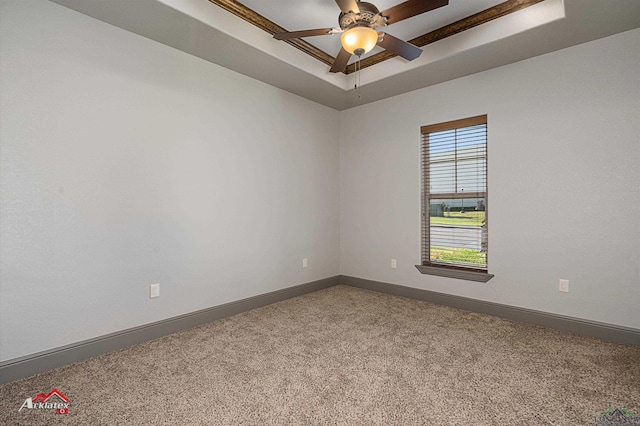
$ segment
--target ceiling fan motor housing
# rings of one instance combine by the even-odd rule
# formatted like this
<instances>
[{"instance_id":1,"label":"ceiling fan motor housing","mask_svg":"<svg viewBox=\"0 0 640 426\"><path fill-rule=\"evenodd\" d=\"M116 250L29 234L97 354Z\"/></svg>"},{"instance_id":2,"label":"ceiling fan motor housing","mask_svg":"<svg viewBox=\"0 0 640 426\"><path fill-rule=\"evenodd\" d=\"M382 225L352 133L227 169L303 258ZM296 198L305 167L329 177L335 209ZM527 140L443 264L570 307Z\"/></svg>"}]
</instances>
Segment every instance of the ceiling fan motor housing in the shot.
<instances>
[{"instance_id":1,"label":"ceiling fan motor housing","mask_svg":"<svg viewBox=\"0 0 640 426\"><path fill-rule=\"evenodd\" d=\"M339 16L339 24L341 29L345 30L357 26L366 26L373 28L386 25L386 18L382 17L377 7L371 3L359 1L357 4L360 10L358 14L350 10L348 13L341 12Z\"/></svg>"}]
</instances>

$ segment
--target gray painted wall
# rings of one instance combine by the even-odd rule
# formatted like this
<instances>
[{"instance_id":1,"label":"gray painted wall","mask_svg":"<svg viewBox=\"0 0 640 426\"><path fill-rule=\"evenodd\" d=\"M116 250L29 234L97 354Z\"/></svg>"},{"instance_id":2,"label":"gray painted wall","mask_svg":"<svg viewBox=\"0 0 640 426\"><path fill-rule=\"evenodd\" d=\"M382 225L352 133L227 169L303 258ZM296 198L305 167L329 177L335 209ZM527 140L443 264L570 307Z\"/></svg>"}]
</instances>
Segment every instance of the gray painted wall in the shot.
<instances>
[{"instance_id":1,"label":"gray painted wall","mask_svg":"<svg viewBox=\"0 0 640 426\"><path fill-rule=\"evenodd\" d=\"M272 291L340 274L393 283L640 329L637 302L640 298L640 272L636 260L640 247L638 169L640 151L639 34L637 30L340 113L45 1L0 2L0 189L1 193L0 290L0 361L28 355ZM419 262L419 127L426 124L489 113L490 271L497 277L485 284L421 275L413 265ZM557 293L558 277L572 280L570 294ZM149 300L148 284L161 283L161 297ZM577 212L572 205L593 199L593 210ZM398 259L398 270L389 267L391 257ZM301 269L301 258L309 258L309 268Z\"/></svg>"},{"instance_id":2,"label":"gray painted wall","mask_svg":"<svg viewBox=\"0 0 640 426\"><path fill-rule=\"evenodd\" d=\"M2 2L0 14L0 115L2 220L0 254L0 360L7 360L275 290L337 275L339 264L339 175L338 112L49 2L32 0ZM147 287L152 283L161 283L161 297L150 301ZM309 258L309 268L302 269L302 258Z\"/></svg>"},{"instance_id":3,"label":"gray painted wall","mask_svg":"<svg viewBox=\"0 0 640 426\"><path fill-rule=\"evenodd\" d=\"M345 111L341 116L341 275L352 276L640 329L640 261L640 71L640 30L635 30ZM414 266L420 262L420 126L479 115L488 113L489 193L489 271L496 276L485 284L419 274ZM558 279L570 279L570 293L558 293ZM398 269L390 269L390 258L397 259ZM354 128L348 123L368 123Z\"/></svg>"}]
</instances>

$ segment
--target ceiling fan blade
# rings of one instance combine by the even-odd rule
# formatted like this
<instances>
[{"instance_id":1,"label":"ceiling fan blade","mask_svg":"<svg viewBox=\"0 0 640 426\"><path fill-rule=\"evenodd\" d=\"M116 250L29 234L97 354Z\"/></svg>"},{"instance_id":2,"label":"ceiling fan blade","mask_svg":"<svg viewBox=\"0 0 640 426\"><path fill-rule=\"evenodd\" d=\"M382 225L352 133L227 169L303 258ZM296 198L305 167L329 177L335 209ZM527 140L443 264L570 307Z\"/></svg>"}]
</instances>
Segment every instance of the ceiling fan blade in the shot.
<instances>
[{"instance_id":1,"label":"ceiling fan blade","mask_svg":"<svg viewBox=\"0 0 640 426\"><path fill-rule=\"evenodd\" d=\"M448 5L449 0L408 0L381 12L380 15L387 18L387 24L392 24L411 17Z\"/></svg>"},{"instance_id":2,"label":"ceiling fan blade","mask_svg":"<svg viewBox=\"0 0 640 426\"><path fill-rule=\"evenodd\" d=\"M336 0L336 2L340 8L343 13L349 13L347 12L352 11L355 13L360 13L360 10L357 4L357 0Z\"/></svg>"},{"instance_id":3,"label":"ceiling fan blade","mask_svg":"<svg viewBox=\"0 0 640 426\"><path fill-rule=\"evenodd\" d=\"M324 28L322 29L316 29L296 31L288 32L276 33L273 37L278 40L286 40L305 37L325 35L329 35L334 28Z\"/></svg>"},{"instance_id":4,"label":"ceiling fan blade","mask_svg":"<svg viewBox=\"0 0 640 426\"><path fill-rule=\"evenodd\" d=\"M329 72L335 73L344 71L350 58L351 58L351 54L342 47L334 62Z\"/></svg>"},{"instance_id":5,"label":"ceiling fan blade","mask_svg":"<svg viewBox=\"0 0 640 426\"><path fill-rule=\"evenodd\" d=\"M413 60L419 57L423 50L407 42L390 35L386 33L381 33L382 37L379 40L377 44L384 49L404 58L409 61Z\"/></svg>"}]
</instances>

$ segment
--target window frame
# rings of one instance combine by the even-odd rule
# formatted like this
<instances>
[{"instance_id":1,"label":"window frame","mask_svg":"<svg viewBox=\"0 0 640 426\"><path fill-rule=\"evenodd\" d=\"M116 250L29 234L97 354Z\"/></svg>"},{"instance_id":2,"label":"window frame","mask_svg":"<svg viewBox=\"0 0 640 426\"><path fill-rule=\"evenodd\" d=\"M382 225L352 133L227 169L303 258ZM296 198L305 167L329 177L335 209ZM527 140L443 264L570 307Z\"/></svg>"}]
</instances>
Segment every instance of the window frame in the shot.
<instances>
[{"instance_id":1,"label":"window frame","mask_svg":"<svg viewBox=\"0 0 640 426\"><path fill-rule=\"evenodd\" d=\"M421 273L426 274L474 281L483 282L489 281L495 275L488 273L488 234L487 238L486 257L487 269L481 269L470 266L458 265L430 261L430 227L431 223L430 212L430 200L439 197L437 193L432 196L427 186L428 176L428 152L425 148L425 135L432 133L458 129L480 125L484 125L488 134L488 116L486 114L477 116L428 125L420 127L421 162L421 233L421 264L415 266ZM488 201L488 184L487 180L488 168L488 138L485 138L485 185L484 192L476 192L475 195L482 194L484 199L485 209L485 221L488 233L488 216L489 212Z\"/></svg>"}]
</instances>

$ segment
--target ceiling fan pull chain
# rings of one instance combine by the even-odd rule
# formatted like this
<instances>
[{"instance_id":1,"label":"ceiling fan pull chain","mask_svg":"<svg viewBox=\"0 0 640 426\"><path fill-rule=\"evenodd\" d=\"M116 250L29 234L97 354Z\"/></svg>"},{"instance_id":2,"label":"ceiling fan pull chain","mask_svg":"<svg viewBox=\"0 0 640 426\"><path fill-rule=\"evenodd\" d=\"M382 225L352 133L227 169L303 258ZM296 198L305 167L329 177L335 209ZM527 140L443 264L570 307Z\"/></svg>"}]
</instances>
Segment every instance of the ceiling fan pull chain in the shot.
<instances>
[{"instance_id":1,"label":"ceiling fan pull chain","mask_svg":"<svg viewBox=\"0 0 640 426\"><path fill-rule=\"evenodd\" d=\"M360 99L361 101L361 55L359 55L357 60L356 63L356 86L358 93L357 97L359 101Z\"/></svg>"},{"instance_id":2,"label":"ceiling fan pull chain","mask_svg":"<svg viewBox=\"0 0 640 426\"><path fill-rule=\"evenodd\" d=\"M358 87L358 78L357 80L358 75L357 62L356 60L355 67L354 84L354 89L355 91Z\"/></svg>"}]
</instances>

